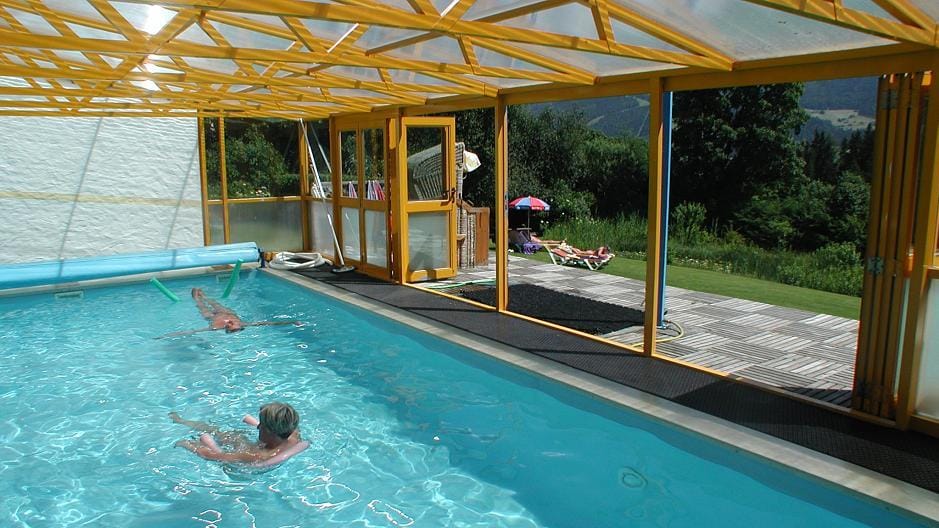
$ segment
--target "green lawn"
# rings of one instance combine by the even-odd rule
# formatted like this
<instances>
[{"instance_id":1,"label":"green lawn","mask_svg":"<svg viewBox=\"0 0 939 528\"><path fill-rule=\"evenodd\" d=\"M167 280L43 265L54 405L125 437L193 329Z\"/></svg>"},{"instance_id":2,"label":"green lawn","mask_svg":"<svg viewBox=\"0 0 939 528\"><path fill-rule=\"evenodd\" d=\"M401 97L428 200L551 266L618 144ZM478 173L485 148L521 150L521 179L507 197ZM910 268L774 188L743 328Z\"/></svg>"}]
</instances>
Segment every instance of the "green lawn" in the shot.
<instances>
[{"instance_id":1,"label":"green lawn","mask_svg":"<svg viewBox=\"0 0 939 528\"><path fill-rule=\"evenodd\" d=\"M860 309L860 298L787 285L763 280L698 269L673 266L667 266L666 285L697 291L712 293L814 312L834 315L858 320ZM602 272L633 279L644 280L646 262L616 257L600 271ZM542 251L532 255L521 255L526 257L550 263L550 257Z\"/></svg>"}]
</instances>

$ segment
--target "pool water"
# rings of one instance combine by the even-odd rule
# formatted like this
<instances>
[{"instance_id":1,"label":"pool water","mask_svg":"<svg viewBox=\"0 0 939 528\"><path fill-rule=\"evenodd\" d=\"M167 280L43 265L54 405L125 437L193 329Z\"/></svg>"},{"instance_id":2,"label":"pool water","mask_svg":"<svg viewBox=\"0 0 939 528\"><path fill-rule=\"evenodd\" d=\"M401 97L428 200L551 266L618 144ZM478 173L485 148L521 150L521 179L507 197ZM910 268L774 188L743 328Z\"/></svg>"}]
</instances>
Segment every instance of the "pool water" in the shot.
<instances>
[{"instance_id":1,"label":"pool water","mask_svg":"<svg viewBox=\"0 0 939 528\"><path fill-rule=\"evenodd\" d=\"M183 299L174 304L148 283L85 290L82 298L56 299L51 293L0 299L0 523L4 526L253 527L360 526L364 527L449 526L521 527L708 526L906 526L915 524L877 505L846 494L496 362L451 344L255 271L243 273L230 298L221 300L248 321L300 319L305 326L251 327L240 333L208 332L157 341L156 336L206 326L188 295L191 287L202 287L210 297L220 297L226 282L207 275L164 282ZM300 412L302 436L313 444L307 451L266 472L246 471L201 459L173 443L194 433L167 418L169 412L257 435L240 417L275 399L292 404Z\"/></svg>"}]
</instances>

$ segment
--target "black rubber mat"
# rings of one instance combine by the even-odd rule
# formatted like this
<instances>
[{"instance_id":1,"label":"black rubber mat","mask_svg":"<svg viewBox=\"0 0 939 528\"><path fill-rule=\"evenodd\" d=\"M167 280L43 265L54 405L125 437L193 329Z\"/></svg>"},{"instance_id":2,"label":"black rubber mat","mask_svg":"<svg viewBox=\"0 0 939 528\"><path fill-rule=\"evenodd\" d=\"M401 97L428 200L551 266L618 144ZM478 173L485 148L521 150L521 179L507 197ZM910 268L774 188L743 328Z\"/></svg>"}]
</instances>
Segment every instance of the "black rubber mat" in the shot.
<instances>
[{"instance_id":1,"label":"black rubber mat","mask_svg":"<svg viewBox=\"0 0 939 528\"><path fill-rule=\"evenodd\" d=\"M399 308L558 362L575 368L808 448L935 492L939 492L939 440L916 432L906 432L873 424L806 403L661 360L641 356L615 347L417 289L390 284L354 273L337 275L318 269L298 272L306 276L373 300Z\"/></svg>"},{"instance_id":2,"label":"black rubber mat","mask_svg":"<svg viewBox=\"0 0 939 528\"><path fill-rule=\"evenodd\" d=\"M532 284L517 284L509 286L509 310L518 313L595 335L605 334L644 323L644 315L642 311L560 292ZM496 290L492 287L462 291L459 295L491 306L495 306Z\"/></svg>"}]
</instances>

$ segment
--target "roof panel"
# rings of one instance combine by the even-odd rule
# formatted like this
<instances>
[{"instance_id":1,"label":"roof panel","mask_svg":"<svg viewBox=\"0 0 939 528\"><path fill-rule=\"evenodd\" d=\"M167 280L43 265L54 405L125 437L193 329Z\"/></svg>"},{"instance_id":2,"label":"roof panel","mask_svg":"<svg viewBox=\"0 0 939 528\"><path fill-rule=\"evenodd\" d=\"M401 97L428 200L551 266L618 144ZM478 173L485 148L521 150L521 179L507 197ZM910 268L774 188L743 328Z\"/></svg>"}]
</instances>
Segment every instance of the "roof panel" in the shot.
<instances>
[{"instance_id":1,"label":"roof panel","mask_svg":"<svg viewBox=\"0 0 939 528\"><path fill-rule=\"evenodd\" d=\"M132 4L120 2L112 2L112 6L132 25L137 29L151 35L158 33L176 14L172 11L168 10L158 6L150 6L139 4Z\"/></svg>"},{"instance_id":2,"label":"roof panel","mask_svg":"<svg viewBox=\"0 0 939 528\"><path fill-rule=\"evenodd\" d=\"M518 43L518 47L532 52L567 64L573 67L587 70L598 76L608 76L645 71L655 71L680 67L676 65L608 55L535 45Z\"/></svg>"},{"instance_id":3,"label":"roof panel","mask_svg":"<svg viewBox=\"0 0 939 528\"><path fill-rule=\"evenodd\" d=\"M920 9L926 14L930 16L939 24L939 2L936 2L936 0L910 0L910 2Z\"/></svg>"},{"instance_id":4,"label":"roof panel","mask_svg":"<svg viewBox=\"0 0 939 528\"><path fill-rule=\"evenodd\" d=\"M513 9L539 3L542 0L476 0L472 7L464 14L463 18L467 20L476 20L512 10Z\"/></svg>"},{"instance_id":5,"label":"roof panel","mask_svg":"<svg viewBox=\"0 0 939 528\"><path fill-rule=\"evenodd\" d=\"M76 15L95 21L105 23L106 19L93 7L85 0L44 0L44 4L51 9L55 11Z\"/></svg>"},{"instance_id":6,"label":"roof panel","mask_svg":"<svg viewBox=\"0 0 939 528\"><path fill-rule=\"evenodd\" d=\"M386 52L387 55L399 58L410 59L416 59L459 64L466 64L458 42L452 38L448 37L438 37L433 39L396 49Z\"/></svg>"},{"instance_id":7,"label":"roof panel","mask_svg":"<svg viewBox=\"0 0 939 528\"><path fill-rule=\"evenodd\" d=\"M276 50L283 50L288 48L292 43L292 41L276 37L263 33L215 21L211 23L233 47L256 48ZM287 31L286 27L282 28Z\"/></svg>"},{"instance_id":8,"label":"roof panel","mask_svg":"<svg viewBox=\"0 0 939 528\"><path fill-rule=\"evenodd\" d=\"M895 43L889 40L773 9L735 0L623 0L622 4L627 4L656 21L680 28L686 34L703 42L708 42L738 60L750 60L870 47Z\"/></svg>"},{"instance_id":9,"label":"roof panel","mask_svg":"<svg viewBox=\"0 0 939 528\"><path fill-rule=\"evenodd\" d=\"M624 23L616 19L612 19L611 21L615 39L620 44L639 46L669 51L683 52L684 50Z\"/></svg>"},{"instance_id":10,"label":"roof panel","mask_svg":"<svg viewBox=\"0 0 939 528\"><path fill-rule=\"evenodd\" d=\"M41 16L15 9L7 7L6 11L11 15L30 32L36 34L58 36L61 34L56 30Z\"/></svg>"},{"instance_id":11,"label":"roof panel","mask_svg":"<svg viewBox=\"0 0 939 528\"><path fill-rule=\"evenodd\" d=\"M356 42L357 46L369 49L380 47L392 43L411 38L423 34L423 32L403 29L378 26L371 26Z\"/></svg>"},{"instance_id":12,"label":"roof panel","mask_svg":"<svg viewBox=\"0 0 939 528\"><path fill-rule=\"evenodd\" d=\"M871 0L842 0L842 3L845 8L861 11L889 20L895 20L895 18L877 5Z\"/></svg>"},{"instance_id":13,"label":"roof panel","mask_svg":"<svg viewBox=\"0 0 939 528\"><path fill-rule=\"evenodd\" d=\"M532 29L590 39L597 39L598 36L591 9L579 3L572 3L550 9L534 12L500 22L503 25L520 28Z\"/></svg>"},{"instance_id":14,"label":"roof panel","mask_svg":"<svg viewBox=\"0 0 939 528\"><path fill-rule=\"evenodd\" d=\"M66 22L66 25L81 38L112 40L118 40L122 41L126 40L120 33L105 31L90 27Z\"/></svg>"},{"instance_id":15,"label":"roof panel","mask_svg":"<svg viewBox=\"0 0 939 528\"><path fill-rule=\"evenodd\" d=\"M551 72L552 70L539 66L517 58L511 57L495 51L479 46L473 46L475 54L481 66L501 68L510 68L528 71L543 72Z\"/></svg>"},{"instance_id":16,"label":"roof panel","mask_svg":"<svg viewBox=\"0 0 939 528\"><path fill-rule=\"evenodd\" d=\"M178 36L175 40L187 41L189 42L206 45L214 45L214 41L208 36L202 28L195 24L191 25Z\"/></svg>"},{"instance_id":17,"label":"roof panel","mask_svg":"<svg viewBox=\"0 0 939 528\"><path fill-rule=\"evenodd\" d=\"M382 80L376 68L340 66L332 66L324 70L325 73L336 75L346 78L365 81L380 82Z\"/></svg>"},{"instance_id":18,"label":"roof panel","mask_svg":"<svg viewBox=\"0 0 939 528\"><path fill-rule=\"evenodd\" d=\"M320 38L334 42L340 38L354 26L354 24L329 21L307 19L303 19L302 23L315 37Z\"/></svg>"},{"instance_id":19,"label":"roof panel","mask_svg":"<svg viewBox=\"0 0 939 528\"><path fill-rule=\"evenodd\" d=\"M548 84L544 82L534 81L523 79L497 78L477 76L475 75L466 75L466 77L472 79L492 85L496 86L501 89L529 86L534 86Z\"/></svg>"}]
</instances>

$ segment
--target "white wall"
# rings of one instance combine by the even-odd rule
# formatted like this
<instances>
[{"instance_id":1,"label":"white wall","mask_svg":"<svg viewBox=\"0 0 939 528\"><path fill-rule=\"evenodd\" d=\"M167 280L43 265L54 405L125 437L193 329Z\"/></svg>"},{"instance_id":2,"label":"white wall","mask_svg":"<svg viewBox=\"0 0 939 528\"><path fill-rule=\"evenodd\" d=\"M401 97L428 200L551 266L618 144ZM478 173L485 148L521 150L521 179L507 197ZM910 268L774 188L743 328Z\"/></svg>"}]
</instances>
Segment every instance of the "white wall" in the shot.
<instances>
[{"instance_id":1,"label":"white wall","mask_svg":"<svg viewBox=\"0 0 939 528\"><path fill-rule=\"evenodd\" d=\"M0 117L0 240L2 244L0 263L93 256L203 245L198 149L197 122L192 118L90 118Z\"/></svg>"}]
</instances>

